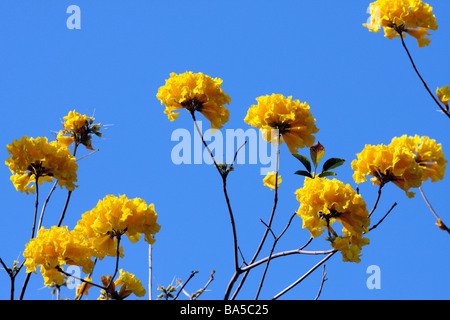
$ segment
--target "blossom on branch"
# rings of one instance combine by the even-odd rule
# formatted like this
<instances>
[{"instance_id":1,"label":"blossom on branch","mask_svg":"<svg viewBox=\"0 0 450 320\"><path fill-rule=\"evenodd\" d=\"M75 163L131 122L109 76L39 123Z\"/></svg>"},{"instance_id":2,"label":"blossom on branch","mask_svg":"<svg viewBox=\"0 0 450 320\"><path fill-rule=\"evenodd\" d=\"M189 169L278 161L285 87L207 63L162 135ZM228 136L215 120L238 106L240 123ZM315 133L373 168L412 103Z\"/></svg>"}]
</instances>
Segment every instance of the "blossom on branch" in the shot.
<instances>
[{"instance_id":1,"label":"blossom on branch","mask_svg":"<svg viewBox=\"0 0 450 320\"><path fill-rule=\"evenodd\" d=\"M280 135L280 143L285 142L291 153L296 154L299 148L310 147L314 144L315 138L313 135L319 131L315 124L315 120L310 111L310 106L305 102L302 103L298 100L292 100L292 96L286 97L280 94L273 94L271 95L261 96L256 99L258 103L250 107L244 121L250 125L260 129L266 142L276 143L278 134Z\"/></svg>"},{"instance_id":2,"label":"blossom on branch","mask_svg":"<svg viewBox=\"0 0 450 320\"><path fill-rule=\"evenodd\" d=\"M330 179L318 177L312 178L305 177L304 186L295 192L297 200L301 203L297 213L302 218L303 224L303 228L307 228L313 237L317 237L327 230L329 234L329 239L332 245L335 249L340 250L344 261L360 262L360 255L361 247L369 243L369 239L362 236L368 231L370 220L365 201L349 184L345 184L337 179ZM332 226L336 221L343 225L342 235L338 235Z\"/></svg>"},{"instance_id":3,"label":"blossom on branch","mask_svg":"<svg viewBox=\"0 0 450 320\"><path fill-rule=\"evenodd\" d=\"M354 172L353 177L356 183L359 183L367 181L366 175L374 177L370 179L374 185L384 186L387 182L392 182L404 191L409 198L414 197L415 193L408 190L412 188L417 188L421 186L422 182L429 179L433 182L442 180L445 174L445 170L447 161L444 157L441 145L436 143L436 141L427 137L421 137L417 136L411 137L405 136L393 138L389 145L366 145L362 152L357 154L357 159L353 160L351 165Z\"/></svg>"},{"instance_id":4,"label":"blossom on branch","mask_svg":"<svg viewBox=\"0 0 450 320\"><path fill-rule=\"evenodd\" d=\"M40 185L45 181L51 182L54 177L62 189L63 186L72 192L76 187L75 183L77 180L77 172L78 166L67 148L59 144L55 140L49 143L46 137L30 138L24 136L19 140L15 139L12 144L7 145L7 149L11 156L7 159L5 163L9 168L12 174L11 180L18 191L29 193L35 193L35 185L29 186L30 183L38 181Z\"/></svg>"},{"instance_id":5,"label":"blossom on branch","mask_svg":"<svg viewBox=\"0 0 450 320\"><path fill-rule=\"evenodd\" d=\"M145 241L152 245L155 241L154 236L160 229L160 225L156 222L157 218L157 214L154 208L154 204L147 205L145 201L139 198L129 199L124 195L118 197L111 195L107 195L104 199L99 201L93 209L84 213L74 229L86 236L92 244L95 249L95 256L103 259L105 255L112 256L117 256L117 248L118 236L125 234L132 243L136 243L139 239L142 233L145 235ZM123 256L122 247L118 255Z\"/></svg>"},{"instance_id":6,"label":"blossom on branch","mask_svg":"<svg viewBox=\"0 0 450 320\"><path fill-rule=\"evenodd\" d=\"M385 37L392 39L395 37L404 37L405 33L417 39L419 48L429 45L430 39L424 37L430 35L429 30L437 30L438 26L435 17L432 12L432 7L425 3L419 0L379 0L370 4L369 9L371 15L370 20L367 24L362 24L370 30L368 31L379 32L382 27L385 33Z\"/></svg>"},{"instance_id":7,"label":"blossom on branch","mask_svg":"<svg viewBox=\"0 0 450 320\"><path fill-rule=\"evenodd\" d=\"M92 271L94 264L92 260L93 250L90 244L87 240L84 235L74 231L69 231L66 226L60 227L54 226L50 229L46 229L42 227L38 232L36 238L31 239L29 243L26 244L26 248L23 255L26 259L24 264L27 268L27 273L36 272L36 269L39 265L45 281L45 285L49 286L53 283L61 286L67 277L59 272L57 268L62 268L63 265L74 265L82 267L84 273L88 273Z\"/></svg>"},{"instance_id":8,"label":"blossom on branch","mask_svg":"<svg viewBox=\"0 0 450 320\"><path fill-rule=\"evenodd\" d=\"M189 71L181 74L171 73L169 79L167 79L164 86L160 87L156 96L166 107L164 112L168 117L170 121L175 120L179 115L176 111L184 108L193 114L196 111L202 113L211 123L212 130L220 129L229 119L229 110L223 105L231 103L231 98L221 89L222 81L220 78L213 78L202 73L193 73Z\"/></svg>"}]
</instances>

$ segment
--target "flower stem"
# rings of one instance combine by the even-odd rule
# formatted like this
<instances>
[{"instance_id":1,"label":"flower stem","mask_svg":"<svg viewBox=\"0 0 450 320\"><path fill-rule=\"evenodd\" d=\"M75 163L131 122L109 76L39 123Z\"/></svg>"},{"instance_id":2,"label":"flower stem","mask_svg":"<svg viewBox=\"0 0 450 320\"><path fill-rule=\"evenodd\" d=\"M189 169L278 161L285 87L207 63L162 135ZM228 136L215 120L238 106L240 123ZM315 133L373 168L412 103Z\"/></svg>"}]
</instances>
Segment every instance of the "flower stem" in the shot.
<instances>
[{"instance_id":1,"label":"flower stem","mask_svg":"<svg viewBox=\"0 0 450 320\"><path fill-rule=\"evenodd\" d=\"M403 38L403 33L399 31L400 38L403 46L415 71L427 91L444 114L446 114L450 119L450 112L443 107L442 106L433 94L426 83L421 75L418 70L407 47Z\"/></svg>"},{"instance_id":2,"label":"flower stem","mask_svg":"<svg viewBox=\"0 0 450 320\"><path fill-rule=\"evenodd\" d=\"M280 134L278 131L277 140L276 163L276 165L274 199L274 203L272 209L269 222L267 226L265 232L257 249L250 263L251 264L256 260L264 244L268 234L271 229L271 227L276 209L278 200L278 177L279 165L280 143ZM237 279L242 272L235 272L226 290L225 296L225 300L228 300L232 288ZM249 271L250 270L246 271L240 284L233 296L233 300L237 294L245 281Z\"/></svg>"},{"instance_id":3,"label":"flower stem","mask_svg":"<svg viewBox=\"0 0 450 320\"><path fill-rule=\"evenodd\" d=\"M215 166L219 173L222 179L223 192L225 197L226 202L230 218L231 225L232 227L233 239L234 255L235 273L240 273L239 263L238 258L238 244L236 226L234 218L234 215L232 210L230 201L227 190L227 179L228 173L221 170L216 161L212 153L205 140L201 131L198 126L194 112L196 111L190 111L193 120L198 133L200 136L203 143L205 147L208 151L213 161Z\"/></svg>"},{"instance_id":4,"label":"flower stem","mask_svg":"<svg viewBox=\"0 0 450 320\"><path fill-rule=\"evenodd\" d=\"M450 229L444 225L441 219L438 215L433 208L425 195L421 186L420 185L419 189L423 198L430 210L433 214L439 223L440 221L441 223L440 228L447 231L450 235ZM438 225L439 227L439 224Z\"/></svg>"}]
</instances>

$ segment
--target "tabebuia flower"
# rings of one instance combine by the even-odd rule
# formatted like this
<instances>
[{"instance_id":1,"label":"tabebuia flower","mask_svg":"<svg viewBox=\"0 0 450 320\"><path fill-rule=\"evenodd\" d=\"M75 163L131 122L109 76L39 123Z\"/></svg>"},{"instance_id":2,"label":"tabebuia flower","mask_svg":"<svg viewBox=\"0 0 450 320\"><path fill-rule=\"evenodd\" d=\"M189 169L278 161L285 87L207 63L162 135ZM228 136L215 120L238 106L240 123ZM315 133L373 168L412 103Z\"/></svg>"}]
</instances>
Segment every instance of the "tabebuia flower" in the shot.
<instances>
[{"instance_id":1,"label":"tabebuia flower","mask_svg":"<svg viewBox=\"0 0 450 320\"><path fill-rule=\"evenodd\" d=\"M307 103L292 99L292 96L286 97L281 94L273 94L271 95L261 96L256 99L258 103L250 107L244 121L250 125L260 129L266 141L273 143L277 142L277 136L280 135L280 143L285 142L291 153L296 154L299 148L309 147L314 144L315 138L313 135L319 131L315 124L315 120L310 111L310 107Z\"/></svg>"},{"instance_id":2,"label":"tabebuia flower","mask_svg":"<svg viewBox=\"0 0 450 320\"><path fill-rule=\"evenodd\" d=\"M446 106L447 110L449 109L450 93L450 86L447 85L447 86L442 87L437 89L436 91L438 99Z\"/></svg>"},{"instance_id":3,"label":"tabebuia flower","mask_svg":"<svg viewBox=\"0 0 450 320\"><path fill-rule=\"evenodd\" d=\"M369 24L362 24L370 30L368 31L379 32L382 27L385 33L385 37L391 39L409 34L417 40L419 48L429 45L430 39L424 37L430 35L429 30L437 30L438 26L435 17L432 12L432 7L423 1L417 0L378 0L370 4L369 9L371 15Z\"/></svg>"},{"instance_id":4,"label":"tabebuia flower","mask_svg":"<svg viewBox=\"0 0 450 320\"><path fill-rule=\"evenodd\" d=\"M102 282L105 287L109 287L107 293L103 290L102 294L98 300L108 300L110 299L121 300L126 298L132 294L134 294L138 297L142 297L145 295L146 291L141 282L135 275L121 269L119 270L120 276L115 282L111 282L111 276L102 276L101 279ZM120 285L120 289L117 293L117 289Z\"/></svg>"},{"instance_id":5,"label":"tabebuia flower","mask_svg":"<svg viewBox=\"0 0 450 320\"><path fill-rule=\"evenodd\" d=\"M93 133L94 134L100 137L103 135L99 132L101 128L101 124L95 124L93 123L95 119L86 115L82 115L74 110L67 113L69 114L62 119L66 120L62 123L64 129L60 130L57 136L57 141L61 144L67 147L75 142L76 145L83 144L88 150L93 150L91 139Z\"/></svg>"},{"instance_id":6,"label":"tabebuia flower","mask_svg":"<svg viewBox=\"0 0 450 320\"><path fill-rule=\"evenodd\" d=\"M281 181L282 182L281 176L278 174L277 176L275 172L268 172L264 179L263 180L263 184L267 187L273 190L275 190L275 184L277 181L277 190L280 186Z\"/></svg>"},{"instance_id":7,"label":"tabebuia flower","mask_svg":"<svg viewBox=\"0 0 450 320\"><path fill-rule=\"evenodd\" d=\"M303 228L307 228L313 237L318 237L327 229L332 246L341 252L343 261L360 262L361 248L365 245L369 243L369 239L364 237L364 234L368 232L368 228L370 224L370 219L366 204L364 200L350 185L336 179L329 179L321 177L310 178L306 176L303 187L295 192L297 200L301 203L297 213L302 219L303 223ZM340 236L333 228L336 221L342 225L342 233Z\"/></svg>"},{"instance_id":8,"label":"tabebuia flower","mask_svg":"<svg viewBox=\"0 0 450 320\"><path fill-rule=\"evenodd\" d=\"M66 226L59 227L54 226L50 229L41 228L38 232L36 237L32 239L26 245L23 255L26 259L24 264L27 268L28 273L32 272L36 273L36 268L39 267L45 281L45 285L49 286L53 284L62 285L67 276L58 271L58 268L63 269L63 265L74 265L82 267L83 272L90 273L95 265L92 259L94 250L91 245L83 235L75 231L69 231Z\"/></svg>"},{"instance_id":9,"label":"tabebuia flower","mask_svg":"<svg viewBox=\"0 0 450 320\"><path fill-rule=\"evenodd\" d=\"M437 144L436 141L427 137L420 137L417 135L413 137L404 135L400 137L394 137L389 145L366 145L362 152L357 154L357 159L353 160L351 165L354 172L353 177L356 183L367 181L366 176L373 176L371 179L374 185L384 186L387 182L392 182L400 188L405 191L407 196L411 198L416 194L409 189L420 187L423 181L430 179L433 183L444 178L447 161L444 157L441 144Z\"/></svg>"},{"instance_id":10,"label":"tabebuia flower","mask_svg":"<svg viewBox=\"0 0 450 320\"><path fill-rule=\"evenodd\" d=\"M68 149L54 141L50 142L44 137L35 138L24 136L19 140L15 139L11 144L7 145L7 152L11 155L5 162L12 174L10 178L17 190L27 194L35 192L35 185L29 186L32 183L37 181L40 186L45 181L51 182L54 177L62 189L63 186L72 192L76 187L78 164L77 166L75 159L70 153Z\"/></svg>"},{"instance_id":11,"label":"tabebuia flower","mask_svg":"<svg viewBox=\"0 0 450 320\"><path fill-rule=\"evenodd\" d=\"M442 150L442 145L435 142L437 141L426 136L420 137L417 135L409 137L405 135L398 138L397 137L393 138L391 144L395 147L407 147L414 154L414 158L423 171L422 181L427 181L428 179L432 182L436 182L442 180L444 178L447 161L444 156L445 156Z\"/></svg>"},{"instance_id":12,"label":"tabebuia flower","mask_svg":"<svg viewBox=\"0 0 450 320\"><path fill-rule=\"evenodd\" d=\"M212 130L219 129L229 120L229 110L223 105L231 103L231 98L221 89L222 83L222 79L218 78L213 78L202 73L194 73L190 71L181 74L171 73L169 79L167 79L164 86L160 87L156 96L166 108L164 112L168 117L171 122L179 116L179 112L174 112L184 108L193 114L196 111L200 112L206 118L210 121Z\"/></svg>"},{"instance_id":13,"label":"tabebuia flower","mask_svg":"<svg viewBox=\"0 0 450 320\"><path fill-rule=\"evenodd\" d=\"M117 252L118 236L126 235L132 243L137 242L143 233L145 236L145 241L152 245L155 241L154 236L160 229L160 225L156 222L157 218L157 214L155 211L154 204L147 205L145 201L139 198L129 199L124 195L117 197L113 195L107 195L104 199L99 201L93 209L82 214L82 218L78 221L75 230L83 234L91 243L95 250L94 256L104 259L105 255L112 256L117 256ZM120 247L119 255L123 257L123 248Z\"/></svg>"}]
</instances>

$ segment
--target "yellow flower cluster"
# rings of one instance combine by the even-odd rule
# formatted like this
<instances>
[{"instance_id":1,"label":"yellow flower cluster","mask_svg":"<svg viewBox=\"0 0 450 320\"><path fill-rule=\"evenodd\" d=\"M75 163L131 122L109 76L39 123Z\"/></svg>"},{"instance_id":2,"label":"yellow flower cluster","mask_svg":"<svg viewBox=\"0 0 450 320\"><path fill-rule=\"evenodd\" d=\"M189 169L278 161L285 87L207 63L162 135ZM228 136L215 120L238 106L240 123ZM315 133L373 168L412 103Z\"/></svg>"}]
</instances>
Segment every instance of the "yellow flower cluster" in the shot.
<instances>
[{"instance_id":1,"label":"yellow flower cluster","mask_svg":"<svg viewBox=\"0 0 450 320\"><path fill-rule=\"evenodd\" d=\"M282 136L280 143L284 140L291 153L296 154L298 149L306 146L310 147L315 141L313 134L319 131L315 124L315 120L310 111L309 105L305 102L302 103L298 100L292 100L292 96L286 97L280 94L273 94L256 98L258 103L250 107L244 121L249 124L260 129L265 140L272 143L276 142L278 133ZM277 129L278 131L271 129Z\"/></svg>"},{"instance_id":2,"label":"yellow flower cluster","mask_svg":"<svg viewBox=\"0 0 450 320\"><path fill-rule=\"evenodd\" d=\"M443 179L447 162L442 151L442 146L434 140L427 137L421 137L417 136L411 137L405 136L393 138L389 145L366 145L362 152L356 155L358 159L353 160L351 165L354 172L353 177L356 183L359 183L367 181L366 175L372 176L371 181L376 185L383 185L389 182L392 182L407 193L405 194L410 198L414 196L414 192L409 191L410 188L417 188L421 186L422 182L430 179L433 183Z\"/></svg>"},{"instance_id":3,"label":"yellow flower cluster","mask_svg":"<svg viewBox=\"0 0 450 320\"><path fill-rule=\"evenodd\" d=\"M369 24L364 24L370 31L377 32L383 27L386 37L392 39L406 33L417 39L419 47L423 47L429 44L430 40L424 36L427 36L429 30L437 30L438 26L435 17L432 12L432 7L425 3L419 0L379 0L370 4L369 10L371 15Z\"/></svg>"},{"instance_id":4,"label":"yellow flower cluster","mask_svg":"<svg viewBox=\"0 0 450 320\"><path fill-rule=\"evenodd\" d=\"M115 299L124 299L133 293L134 294L139 297L143 297L145 295L146 291L139 279L135 278L135 275L124 271L121 269L119 270L120 276L116 281L112 282L109 288L109 294L104 293L98 300L108 300L110 296ZM101 279L102 283L106 288L110 282L112 277L110 275L106 277L102 275ZM119 293L115 290L120 286Z\"/></svg>"},{"instance_id":5,"label":"yellow flower cluster","mask_svg":"<svg viewBox=\"0 0 450 320\"><path fill-rule=\"evenodd\" d=\"M137 242L142 234L145 234L145 241L151 244L155 242L154 236L160 229L160 225L156 222L157 216L153 204L147 205L145 201L139 198L129 199L124 195L118 197L111 195L107 195L104 199L99 201L97 205L91 210L82 214L82 218L78 222L74 229L86 236L92 244L95 249L95 256L103 259L105 255L112 256L117 256L117 236L126 235L132 243ZM122 257L122 248L120 254Z\"/></svg>"},{"instance_id":6,"label":"yellow flower cluster","mask_svg":"<svg viewBox=\"0 0 450 320\"><path fill-rule=\"evenodd\" d=\"M169 79L167 79L164 86L160 87L156 96L166 107L164 113L167 114L170 121L174 120L180 115L174 111L184 108L192 113L197 111L203 114L211 123L212 130L221 128L229 119L229 110L223 105L231 103L231 98L221 89L222 81L220 78L212 78L201 73L193 73L189 71L181 74L171 73Z\"/></svg>"},{"instance_id":7,"label":"yellow flower cluster","mask_svg":"<svg viewBox=\"0 0 450 320\"><path fill-rule=\"evenodd\" d=\"M436 92L439 100L445 105L448 110L450 98L450 86L446 86L439 88L437 88Z\"/></svg>"},{"instance_id":8,"label":"yellow flower cluster","mask_svg":"<svg viewBox=\"0 0 450 320\"><path fill-rule=\"evenodd\" d=\"M27 272L36 272L36 269L39 265L45 281L45 285L51 285L53 281L58 285L62 285L66 277L57 270L57 267L62 267L64 264L81 266L85 273L91 272L95 263L90 259L93 255L93 250L90 244L85 237L85 236L78 232L68 230L66 226L60 227L54 226L50 229L41 228L37 233L37 237L32 239L26 244L26 248L23 255L26 259L24 264L27 268Z\"/></svg>"},{"instance_id":9,"label":"yellow flower cluster","mask_svg":"<svg viewBox=\"0 0 450 320\"><path fill-rule=\"evenodd\" d=\"M35 185L29 186L30 183L38 181L39 185L46 181L52 181L52 178L57 179L59 185L73 191L77 185L73 183L77 181L77 172L78 166L67 148L59 144L55 140L49 143L46 137L30 138L24 136L19 140L15 139L12 144L7 145L7 150L11 156L4 162L9 168L12 174L11 180L18 191L29 193L30 192L34 193L35 189Z\"/></svg>"},{"instance_id":10,"label":"yellow flower cluster","mask_svg":"<svg viewBox=\"0 0 450 320\"><path fill-rule=\"evenodd\" d=\"M369 239L362 237L367 231L370 224L370 220L365 201L362 197L353 190L349 184L345 184L337 179L328 179L319 177L313 178L306 177L303 187L295 192L297 200L301 203L297 213L302 218L303 224L303 228L307 228L313 237L317 237L322 234L324 230L328 230L331 236L332 246L341 252L344 261L360 262L360 258L361 247L369 243ZM333 230L332 225L336 221L342 224L343 228L340 236Z\"/></svg>"},{"instance_id":11,"label":"yellow flower cluster","mask_svg":"<svg viewBox=\"0 0 450 320\"><path fill-rule=\"evenodd\" d=\"M82 115L73 110L68 113L68 115L63 118L66 122L63 122L63 130L60 130L57 136L57 141L64 146L67 147L75 142L77 145L81 143L89 150L93 150L91 139L91 134L94 134L98 136L101 136L100 130L101 126L100 124L93 124L94 118L90 117L86 115Z\"/></svg>"}]
</instances>

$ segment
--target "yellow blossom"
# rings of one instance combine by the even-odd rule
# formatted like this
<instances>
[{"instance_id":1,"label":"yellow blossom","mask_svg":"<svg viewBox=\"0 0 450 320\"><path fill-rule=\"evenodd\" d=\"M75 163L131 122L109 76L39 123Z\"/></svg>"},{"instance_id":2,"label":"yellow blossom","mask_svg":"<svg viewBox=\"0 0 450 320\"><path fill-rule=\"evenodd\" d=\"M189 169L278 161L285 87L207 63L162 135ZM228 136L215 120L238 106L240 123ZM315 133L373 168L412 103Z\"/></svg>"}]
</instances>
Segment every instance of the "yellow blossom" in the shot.
<instances>
[{"instance_id":1,"label":"yellow blossom","mask_svg":"<svg viewBox=\"0 0 450 320\"><path fill-rule=\"evenodd\" d=\"M422 182L430 179L433 183L444 178L447 161L444 157L441 144L437 144L436 141L428 137L410 136L404 135L400 137L394 137L389 145L366 145L362 152L356 155L358 159L353 160L351 165L354 172L353 177L356 183L367 181L366 175L373 176L372 180L375 185L383 185L392 182L406 192L406 195L410 198L414 196L414 192L409 191L410 188L417 188L421 186Z\"/></svg>"},{"instance_id":2,"label":"yellow blossom","mask_svg":"<svg viewBox=\"0 0 450 320\"><path fill-rule=\"evenodd\" d=\"M269 189L275 190L275 182L277 179L277 188L279 188L282 181L281 177L278 173L277 177L275 172L269 172L265 177L263 180L263 182L265 186L271 188Z\"/></svg>"},{"instance_id":3,"label":"yellow blossom","mask_svg":"<svg viewBox=\"0 0 450 320\"><path fill-rule=\"evenodd\" d=\"M211 123L212 130L221 128L229 119L229 110L223 105L231 103L231 98L221 89L222 81L220 78L212 78L202 73L193 73L191 71L180 74L171 73L169 79L167 79L164 86L160 87L156 96L166 107L164 112L168 117L171 122L179 116L179 113L174 111L184 108L193 113L197 111L203 114Z\"/></svg>"},{"instance_id":4,"label":"yellow blossom","mask_svg":"<svg viewBox=\"0 0 450 320\"><path fill-rule=\"evenodd\" d=\"M351 186L336 179L331 180L319 177L313 178L306 177L303 187L295 192L297 200L301 203L297 213L303 220L303 228L307 228L313 237L317 237L322 234L324 230L328 230L333 247L342 251L344 261L350 261L359 262L359 255L361 247L368 243L368 239L362 237L367 232L370 224L370 220L365 201L363 199ZM343 235L339 236L331 225L337 221L343 226L342 231Z\"/></svg>"},{"instance_id":5,"label":"yellow blossom","mask_svg":"<svg viewBox=\"0 0 450 320\"><path fill-rule=\"evenodd\" d=\"M55 141L49 143L46 137L30 138L24 136L19 140L15 139L12 144L7 145L7 149L11 156L7 159L5 163L9 168L12 174L11 180L18 191L29 193L30 192L34 193L35 185L29 187L29 184L37 181L40 185L45 181L52 181L52 177L56 179L61 187L65 187L69 190L73 191L77 185L73 183L77 181L77 172L78 166L75 161L75 159L70 153L68 149L62 146Z\"/></svg>"},{"instance_id":6,"label":"yellow blossom","mask_svg":"<svg viewBox=\"0 0 450 320\"><path fill-rule=\"evenodd\" d=\"M59 266L61 269L64 264L82 266L83 272L87 273L91 272L94 265L92 260L93 250L89 243L83 235L77 232L68 230L66 226L60 227L54 226L50 229L46 229L42 227L38 232L36 238L31 239L26 245L23 255L26 259L24 264L27 268L27 272L36 272L36 267L41 266L41 272L44 277L46 286L53 282L59 285L63 283L65 277L56 270Z\"/></svg>"},{"instance_id":7,"label":"yellow blossom","mask_svg":"<svg viewBox=\"0 0 450 320\"><path fill-rule=\"evenodd\" d=\"M440 88L437 88L436 92L439 100L447 107L448 110L450 98L450 88L448 85Z\"/></svg>"},{"instance_id":8,"label":"yellow blossom","mask_svg":"<svg viewBox=\"0 0 450 320\"><path fill-rule=\"evenodd\" d=\"M82 284L78 285L76 289L76 295L78 298L81 294L85 295L88 295L88 291L92 286L92 279L89 277L85 277L84 280L88 282L84 282L83 280Z\"/></svg>"},{"instance_id":9,"label":"yellow blossom","mask_svg":"<svg viewBox=\"0 0 450 320\"><path fill-rule=\"evenodd\" d=\"M438 26L435 17L432 12L432 7L420 0L379 0L370 4L369 9L371 15L369 24L362 24L370 30L368 31L379 32L382 27L387 38L392 39L401 35L408 34L416 38L419 47L423 47L429 44L430 40L424 36L427 36L429 30L437 30Z\"/></svg>"},{"instance_id":10,"label":"yellow blossom","mask_svg":"<svg viewBox=\"0 0 450 320\"><path fill-rule=\"evenodd\" d=\"M347 236L339 236L335 238L331 244L335 249L340 251L342 255L342 260L345 262L354 262L358 263L362 260L360 259L361 253L361 248L365 245L369 244L370 240L367 238L356 236L351 237Z\"/></svg>"},{"instance_id":11,"label":"yellow blossom","mask_svg":"<svg viewBox=\"0 0 450 320\"><path fill-rule=\"evenodd\" d=\"M108 288L108 291L103 290L102 294L99 298L99 300L120 299L124 299L133 293L137 296L140 297L144 296L146 292L139 279L136 278L135 275L124 271L121 269L119 270L120 276L116 281L112 282L111 283L112 275L105 276L101 275L101 280L105 288ZM116 290L119 286L121 286L118 293Z\"/></svg>"},{"instance_id":12,"label":"yellow blossom","mask_svg":"<svg viewBox=\"0 0 450 320\"><path fill-rule=\"evenodd\" d=\"M415 160L423 171L422 181L431 180L431 182L436 182L444 178L447 161L444 157L441 144L437 144L435 140L426 136L420 137L417 135L410 137L404 135L400 137L394 137L391 142L391 146L395 148L407 148L413 155Z\"/></svg>"},{"instance_id":13,"label":"yellow blossom","mask_svg":"<svg viewBox=\"0 0 450 320\"><path fill-rule=\"evenodd\" d=\"M131 242L136 243L139 239L142 233L145 235L145 241L151 244L155 242L154 236L160 229L160 225L156 222L157 216L154 208L154 204L147 205L145 201L139 198L129 199L124 195L118 197L111 195L107 195L104 199L99 201L93 209L83 214L74 229L86 236L92 244L96 250L95 255L101 259L106 255L111 256L116 256L117 244L117 236L125 234ZM119 255L122 256L122 248Z\"/></svg>"},{"instance_id":14,"label":"yellow blossom","mask_svg":"<svg viewBox=\"0 0 450 320\"><path fill-rule=\"evenodd\" d=\"M297 154L298 148L309 147L313 145L315 140L313 134L319 131L315 124L315 120L310 111L309 105L305 102L302 103L298 100L292 100L292 96L286 97L280 94L273 94L271 95L261 96L256 99L258 103L250 107L244 121L252 126L259 128L262 132L265 140L272 143L276 143L278 134L280 135L280 143L285 141L291 153Z\"/></svg>"},{"instance_id":15,"label":"yellow blossom","mask_svg":"<svg viewBox=\"0 0 450 320\"><path fill-rule=\"evenodd\" d=\"M102 124L93 124L94 118L86 115L82 115L74 110L73 111L69 111L68 115L63 118L66 122L63 122L63 130L60 130L57 136L57 141L62 145L66 147L75 142L76 145L83 144L88 150L93 150L91 139L92 133L100 137L103 135L99 132Z\"/></svg>"},{"instance_id":16,"label":"yellow blossom","mask_svg":"<svg viewBox=\"0 0 450 320\"><path fill-rule=\"evenodd\" d=\"M410 188L419 188L422 182L423 170L415 160L414 155L406 148L402 148L391 145L366 145L362 152L357 154L357 159L352 161L351 166L354 171L353 177L356 183L367 181L366 175L373 176L371 179L374 185L384 185L389 182L392 182L400 188L405 191L406 195L410 198L414 196L414 192L409 191Z\"/></svg>"},{"instance_id":17,"label":"yellow blossom","mask_svg":"<svg viewBox=\"0 0 450 320\"><path fill-rule=\"evenodd\" d=\"M122 299L127 297L132 293L139 297L143 297L145 295L146 291L142 285L139 279L135 278L134 274L129 273L124 271L120 268L120 274L119 278L115 282L115 287L121 286L120 290L119 290L118 294Z\"/></svg>"}]
</instances>

